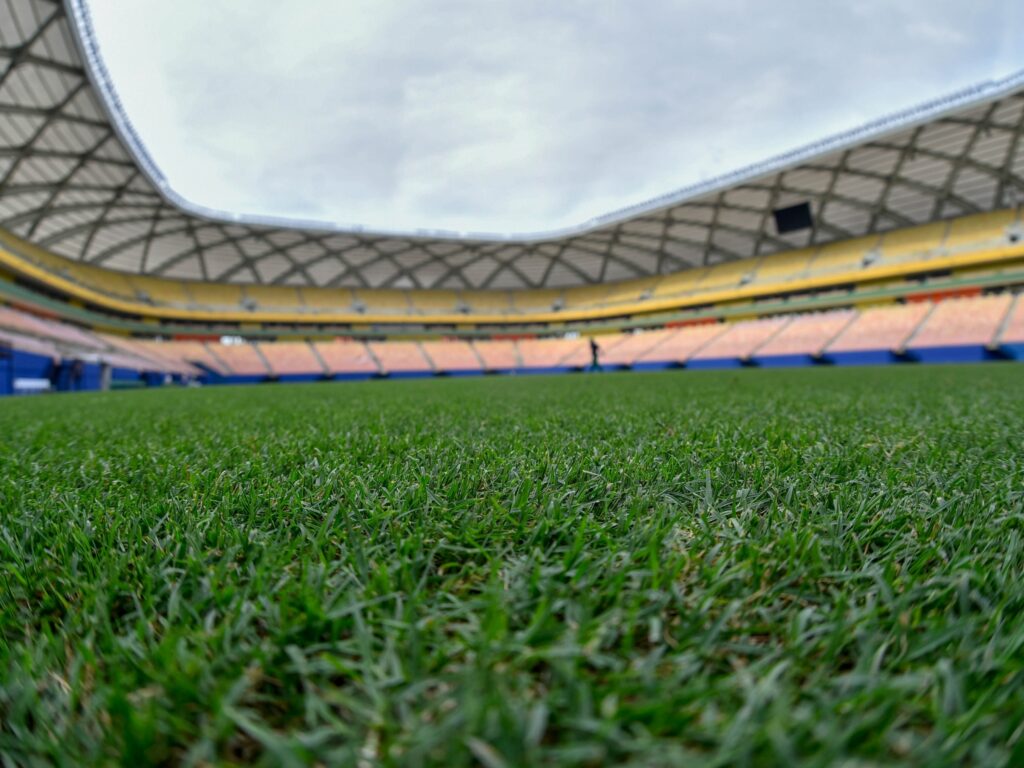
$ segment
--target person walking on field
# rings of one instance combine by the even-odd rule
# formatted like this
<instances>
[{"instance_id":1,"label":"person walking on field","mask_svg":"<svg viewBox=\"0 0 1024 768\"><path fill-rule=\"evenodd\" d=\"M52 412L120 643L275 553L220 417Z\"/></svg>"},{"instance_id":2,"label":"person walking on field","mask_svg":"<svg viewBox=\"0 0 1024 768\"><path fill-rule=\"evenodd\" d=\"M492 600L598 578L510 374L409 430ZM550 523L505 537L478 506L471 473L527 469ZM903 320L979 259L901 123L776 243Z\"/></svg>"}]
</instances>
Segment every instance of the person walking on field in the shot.
<instances>
[{"instance_id":1,"label":"person walking on field","mask_svg":"<svg viewBox=\"0 0 1024 768\"><path fill-rule=\"evenodd\" d=\"M599 361L600 347L592 337L589 342L592 360L590 368L592 371L596 371L600 369Z\"/></svg>"}]
</instances>

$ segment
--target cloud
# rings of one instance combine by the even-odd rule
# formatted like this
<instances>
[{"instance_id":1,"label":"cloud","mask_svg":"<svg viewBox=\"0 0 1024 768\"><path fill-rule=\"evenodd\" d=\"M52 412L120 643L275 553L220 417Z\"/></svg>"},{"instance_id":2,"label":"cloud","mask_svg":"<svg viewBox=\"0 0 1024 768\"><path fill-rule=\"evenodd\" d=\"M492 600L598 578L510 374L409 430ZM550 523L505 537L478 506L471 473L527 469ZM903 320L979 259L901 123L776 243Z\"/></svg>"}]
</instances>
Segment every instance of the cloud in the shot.
<instances>
[{"instance_id":1,"label":"cloud","mask_svg":"<svg viewBox=\"0 0 1024 768\"><path fill-rule=\"evenodd\" d=\"M1024 67L1024 52L1017 37L993 32L1020 23L1014 2L856 0L847 4L781 0L770 7L754 0L491 0L437 0L427 3L404 0L179 2L92 0L93 15L105 59L127 110L153 156L178 192L197 203L236 212L287 215L385 229L439 228L483 232L536 231L571 225L724 172L969 84Z\"/></svg>"}]
</instances>

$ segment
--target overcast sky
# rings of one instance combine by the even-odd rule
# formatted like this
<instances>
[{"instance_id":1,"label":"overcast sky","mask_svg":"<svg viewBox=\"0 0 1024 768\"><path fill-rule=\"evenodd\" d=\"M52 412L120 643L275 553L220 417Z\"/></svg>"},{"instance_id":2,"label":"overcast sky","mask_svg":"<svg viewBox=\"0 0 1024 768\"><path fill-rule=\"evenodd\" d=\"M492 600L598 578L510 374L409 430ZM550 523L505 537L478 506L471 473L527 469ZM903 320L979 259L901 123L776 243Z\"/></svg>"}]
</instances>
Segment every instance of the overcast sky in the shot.
<instances>
[{"instance_id":1,"label":"overcast sky","mask_svg":"<svg viewBox=\"0 0 1024 768\"><path fill-rule=\"evenodd\" d=\"M174 188L192 202L233 212L295 216L383 229L439 228L480 232L533 232L568 226L708 178L953 90L1024 68L1024 3L1015 0L466 0L92 0L90 5L104 58L134 126Z\"/></svg>"}]
</instances>

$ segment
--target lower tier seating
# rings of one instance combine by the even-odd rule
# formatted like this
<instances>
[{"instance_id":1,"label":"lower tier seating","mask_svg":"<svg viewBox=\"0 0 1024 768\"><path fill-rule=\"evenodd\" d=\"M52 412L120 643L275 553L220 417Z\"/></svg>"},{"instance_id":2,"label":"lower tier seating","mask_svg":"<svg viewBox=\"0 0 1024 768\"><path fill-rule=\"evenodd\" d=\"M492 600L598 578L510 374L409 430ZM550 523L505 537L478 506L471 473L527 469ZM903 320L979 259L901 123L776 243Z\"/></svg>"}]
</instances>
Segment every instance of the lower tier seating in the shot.
<instances>
[{"instance_id":1,"label":"lower tier seating","mask_svg":"<svg viewBox=\"0 0 1024 768\"><path fill-rule=\"evenodd\" d=\"M165 340L133 338L97 332L5 305L0 308L0 355L15 350L47 359L74 360L126 370L219 380L258 380L289 377L314 378L587 369L591 364L590 338L575 335L563 338L394 340L359 341L354 339L253 341L238 338ZM864 353L881 353L870 361L906 359L937 361L936 350L967 350L969 354L949 360L983 359L992 352L1015 358L1024 352L1024 298L1006 291L987 294L927 297L905 303L797 314L779 314L730 322L711 320L698 324L596 335L600 365L611 368L681 366L708 367L723 361L752 365L798 364L779 360L799 358L838 363Z\"/></svg>"},{"instance_id":2,"label":"lower tier seating","mask_svg":"<svg viewBox=\"0 0 1024 768\"><path fill-rule=\"evenodd\" d=\"M860 352L872 350L895 350L902 349L906 341L924 319L931 307L930 303L921 302L907 305L894 305L868 308L860 311L850 324L842 331L828 347L829 352Z\"/></svg>"},{"instance_id":3,"label":"lower tier seating","mask_svg":"<svg viewBox=\"0 0 1024 768\"><path fill-rule=\"evenodd\" d=\"M996 340L996 336L1010 308L1012 298L1009 294L968 298L953 298L936 304L917 331L908 342L907 347L916 348L974 345L988 346Z\"/></svg>"}]
</instances>

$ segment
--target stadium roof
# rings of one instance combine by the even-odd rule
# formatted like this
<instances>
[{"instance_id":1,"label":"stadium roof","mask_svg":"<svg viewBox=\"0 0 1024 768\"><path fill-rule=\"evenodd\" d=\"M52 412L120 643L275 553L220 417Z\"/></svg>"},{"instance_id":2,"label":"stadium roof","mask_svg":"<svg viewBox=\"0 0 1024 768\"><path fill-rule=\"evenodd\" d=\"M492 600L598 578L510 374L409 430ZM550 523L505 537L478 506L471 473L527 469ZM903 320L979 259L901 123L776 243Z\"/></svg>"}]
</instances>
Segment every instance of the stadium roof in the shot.
<instances>
[{"instance_id":1,"label":"stadium roof","mask_svg":"<svg viewBox=\"0 0 1024 768\"><path fill-rule=\"evenodd\" d=\"M562 231L512 237L446 232L375 232L339 228L326 223L238 215L198 207L176 194L149 156L120 105L101 58L84 0L0 0L0 226L64 257L126 272L205 280L273 284L403 288L548 288L639 277L771 253L1024 202L1024 73L974 87L726 175ZM780 235L772 212L801 202L810 204L813 226Z\"/></svg>"}]
</instances>

